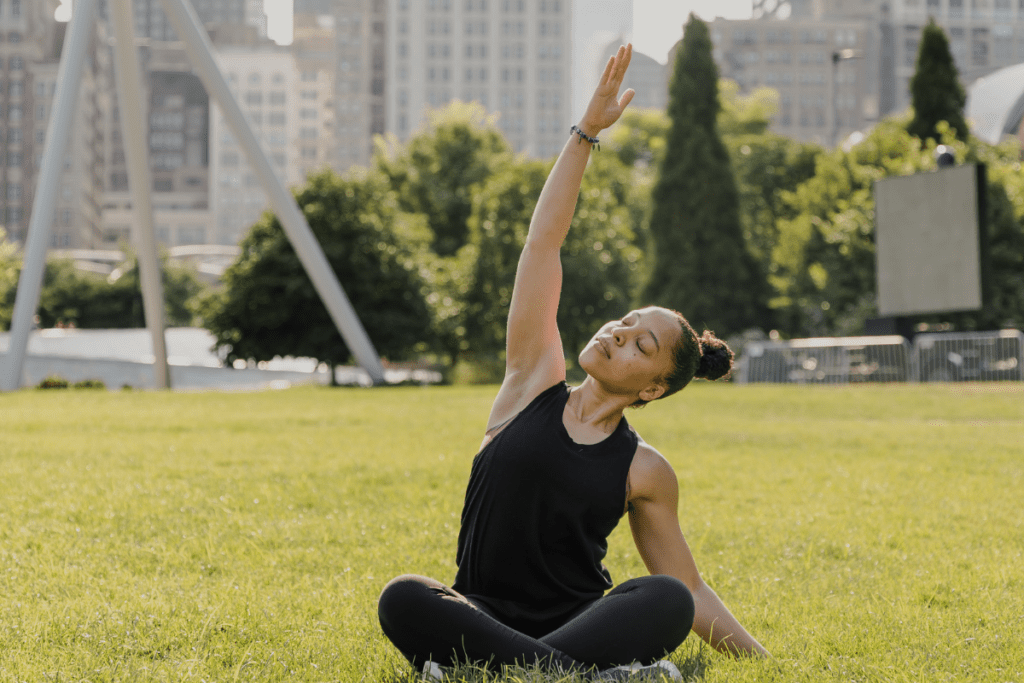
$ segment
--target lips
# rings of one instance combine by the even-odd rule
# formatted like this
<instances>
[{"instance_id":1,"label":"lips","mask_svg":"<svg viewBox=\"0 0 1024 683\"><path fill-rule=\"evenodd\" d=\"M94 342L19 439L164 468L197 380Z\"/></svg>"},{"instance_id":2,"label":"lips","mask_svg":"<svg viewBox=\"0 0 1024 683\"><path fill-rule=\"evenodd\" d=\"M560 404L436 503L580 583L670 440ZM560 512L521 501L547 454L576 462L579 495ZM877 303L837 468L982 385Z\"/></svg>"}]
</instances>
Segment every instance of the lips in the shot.
<instances>
[{"instance_id":1,"label":"lips","mask_svg":"<svg viewBox=\"0 0 1024 683\"><path fill-rule=\"evenodd\" d=\"M602 349L607 357L610 359L610 352L608 348L607 343L604 339L598 338L597 340Z\"/></svg>"}]
</instances>

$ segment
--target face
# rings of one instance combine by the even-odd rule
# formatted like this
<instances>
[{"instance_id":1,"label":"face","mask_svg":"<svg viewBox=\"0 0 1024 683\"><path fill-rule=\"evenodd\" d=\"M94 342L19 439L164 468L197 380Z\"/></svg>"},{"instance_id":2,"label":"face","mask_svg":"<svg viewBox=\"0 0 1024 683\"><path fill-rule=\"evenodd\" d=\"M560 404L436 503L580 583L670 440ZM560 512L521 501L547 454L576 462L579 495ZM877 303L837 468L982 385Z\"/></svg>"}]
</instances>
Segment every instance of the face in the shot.
<instances>
[{"instance_id":1,"label":"face","mask_svg":"<svg viewBox=\"0 0 1024 683\"><path fill-rule=\"evenodd\" d=\"M612 392L638 396L646 400L657 398L665 389L658 381L672 369L672 349L682 334L680 322L674 313L659 306L630 311L621 319L604 324L579 355L580 366L592 377Z\"/></svg>"}]
</instances>

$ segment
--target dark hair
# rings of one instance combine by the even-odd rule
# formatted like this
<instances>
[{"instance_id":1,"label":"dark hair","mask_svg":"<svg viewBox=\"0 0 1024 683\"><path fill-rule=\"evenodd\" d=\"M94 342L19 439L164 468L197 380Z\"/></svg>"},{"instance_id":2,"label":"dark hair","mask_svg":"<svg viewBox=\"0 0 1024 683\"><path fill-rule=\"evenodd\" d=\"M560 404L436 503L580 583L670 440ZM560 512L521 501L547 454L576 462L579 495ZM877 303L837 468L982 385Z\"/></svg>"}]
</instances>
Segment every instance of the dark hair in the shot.
<instances>
[{"instance_id":1,"label":"dark hair","mask_svg":"<svg viewBox=\"0 0 1024 683\"><path fill-rule=\"evenodd\" d=\"M665 398L681 390L695 378L715 380L728 376L732 368L734 353L724 341L716 337L712 331L707 330L699 337L684 316L676 311L671 311L677 318L681 325L682 333L672 350L673 368L659 380L666 385L666 391L658 398ZM646 405L647 401L639 400L632 406L639 407Z\"/></svg>"}]
</instances>

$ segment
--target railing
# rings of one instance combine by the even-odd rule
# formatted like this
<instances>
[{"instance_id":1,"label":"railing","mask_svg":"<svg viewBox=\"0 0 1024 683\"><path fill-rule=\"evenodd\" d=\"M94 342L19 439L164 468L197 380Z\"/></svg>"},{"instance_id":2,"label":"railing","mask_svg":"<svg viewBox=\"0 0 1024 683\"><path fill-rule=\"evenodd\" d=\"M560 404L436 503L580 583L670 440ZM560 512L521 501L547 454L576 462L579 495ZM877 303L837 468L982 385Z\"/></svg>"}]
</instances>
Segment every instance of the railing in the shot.
<instances>
[{"instance_id":1,"label":"railing","mask_svg":"<svg viewBox=\"0 0 1024 683\"><path fill-rule=\"evenodd\" d=\"M742 353L735 373L738 383L759 383L843 384L865 382L1002 381L1024 381L1024 333L1016 329L991 332L925 333L916 335L913 345L901 336L889 336L801 339L786 341L758 341L748 343Z\"/></svg>"},{"instance_id":2,"label":"railing","mask_svg":"<svg viewBox=\"0 0 1024 683\"><path fill-rule=\"evenodd\" d=\"M917 376L921 382L937 381L1024 381L1024 333L1017 330L1003 330L996 332L935 333L918 334L914 341L914 357Z\"/></svg>"},{"instance_id":3,"label":"railing","mask_svg":"<svg viewBox=\"0 0 1024 683\"><path fill-rule=\"evenodd\" d=\"M741 382L840 384L863 382L903 382L912 380L911 346L902 336L871 336L864 337L799 339L787 341L753 342L746 345L737 378Z\"/></svg>"}]
</instances>

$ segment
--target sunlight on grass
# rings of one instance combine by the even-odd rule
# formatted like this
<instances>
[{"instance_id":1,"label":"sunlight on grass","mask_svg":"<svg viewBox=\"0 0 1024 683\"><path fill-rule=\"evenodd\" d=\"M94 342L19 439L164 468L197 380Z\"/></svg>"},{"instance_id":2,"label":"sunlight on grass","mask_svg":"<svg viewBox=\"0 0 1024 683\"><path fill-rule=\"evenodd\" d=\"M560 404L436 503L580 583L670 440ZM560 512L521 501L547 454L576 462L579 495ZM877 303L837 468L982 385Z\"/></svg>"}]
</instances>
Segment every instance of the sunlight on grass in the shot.
<instances>
[{"instance_id":1,"label":"sunlight on grass","mask_svg":"<svg viewBox=\"0 0 1024 683\"><path fill-rule=\"evenodd\" d=\"M0 395L0 655L0 681L388 681L415 680L406 662L381 634L376 619L376 596L390 577L411 571L451 582L463 491L495 388L305 389L271 393L20 392ZM632 425L673 463L681 483L681 522L706 580L775 657L769 661L729 660L690 640L672 656L688 679L706 681L1021 681L1024 675L1024 510L1024 385L810 387L720 386L697 384L666 402L629 414ZM607 563L616 582L646 573L623 523L613 534ZM558 681L523 669L490 676L468 667L453 680Z\"/></svg>"}]
</instances>

